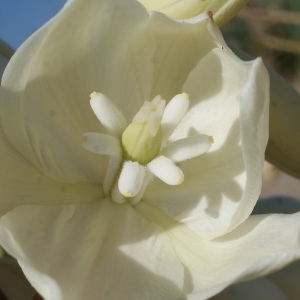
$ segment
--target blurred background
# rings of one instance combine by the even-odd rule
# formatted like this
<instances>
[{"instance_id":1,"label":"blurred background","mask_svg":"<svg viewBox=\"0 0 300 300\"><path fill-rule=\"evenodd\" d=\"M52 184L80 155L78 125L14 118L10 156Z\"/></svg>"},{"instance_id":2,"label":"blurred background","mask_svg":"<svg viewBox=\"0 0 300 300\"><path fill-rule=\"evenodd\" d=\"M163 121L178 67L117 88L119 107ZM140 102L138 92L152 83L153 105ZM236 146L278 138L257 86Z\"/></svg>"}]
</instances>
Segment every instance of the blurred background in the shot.
<instances>
[{"instance_id":1,"label":"blurred background","mask_svg":"<svg viewBox=\"0 0 300 300\"><path fill-rule=\"evenodd\" d=\"M262 56L265 62L293 84L296 88L300 89L300 0L250 0L245 8L243 8L235 18L223 27L223 31L229 41L237 45L254 56Z\"/></svg>"}]
</instances>

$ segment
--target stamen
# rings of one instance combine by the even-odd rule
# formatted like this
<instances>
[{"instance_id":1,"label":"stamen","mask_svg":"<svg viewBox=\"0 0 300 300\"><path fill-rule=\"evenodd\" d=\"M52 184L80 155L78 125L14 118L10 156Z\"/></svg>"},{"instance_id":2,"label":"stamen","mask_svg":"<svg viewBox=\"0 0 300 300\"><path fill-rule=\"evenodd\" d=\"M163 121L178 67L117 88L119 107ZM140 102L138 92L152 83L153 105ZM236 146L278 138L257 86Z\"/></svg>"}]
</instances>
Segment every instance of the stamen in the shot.
<instances>
[{"instance_id":1,"label":"stamen","mask_svg":"<svg viewBox=\"0 0 300 300\"><path fill-rule=\"evenodd\" d=\"M123 164L123 168L120 175L118 183L118 187L120 192L123 196L127 198L129 197L133 197L137 195L142 187L145 175L145 167L136 162L128 161L127 161Z\"/></svg>"},{"instance_id":2,"label":"stamen","mask_svg":"<svg viewBox=\"0 0 300 300\"><path fill-rule=\"evenodd\" d=\"M104 193L108 194L108 193L113 182L115 176L119 168L122 161L122 151L120 141L116 138L110 135L103 134L97 133L86 133L81 137L81 141L84 148L94 153L105 155L109 155L109 160L107 169L103 184Z\"/></svg>"},{"instance_id":3,"label":"stamen","mask_svg":"<svg viewBox=\"0 0 300 300\"><path fill-rule=\"evenodd\" d=\"M154 159L149 163L147 165L148 170L160 179L166 183L170 185L178 185L184 182L184 175L181 169L173 162L168 158L164 156L159 156Z\"/></svg>"},{"instance_id":4,"label":"stamen","mask_svg":"<svg viewBox=\"0 0 300 300\"><path fill-rule=\"evenodd\" d=\"M201 134L189 137L173 142L164 148L161 153L169 158L175 162L179 162L196 157L208 151L211 147L213 142L213 137L206 135L199 135Z\"/></svg>"},{"instance_id":5,"label":"stamen","mask_svg":"<svg viewBox=\"0 0 300 300\"><path fill-rule=\"evenodd\" d=\"M81 138L80 140L84 148L94 153L105 155L120 156L122 156L122 151L120 143L120 141L116 138L110 135L98 133L85 133Z\"/></svg>"},{"instance_id":6,"label":"stamen","mask_svg":"<svg viewBox=\"0 0 300 300\"><path fill-rule=\"evenodd\" d=\"M122 162L123 158L122 156L110 156L108 165L106 173L103 184L103 189L106 195L110 193L109 192L114 181L116 175L119 170L120 166Z\"/></svg>"},{"instance_id":7,"label":"stamen","mask_svg":"<svg viewBox=\"0 0 300 300\"><path fill-rule=\"evenodd\" d=\"M170 136L187 111L189 107L189 102L188 95L185 93L181 94L179 94L172 98L165 108L163 116L161 123L162 133L162 144L166 143L165 142Z\"/></svg>"},{"instance_id":8,"label":"stamen","mask_svg":"<svg viewBox=\"0 0 300 300\"><path fill-rule=\"evenodd\" d=\"M167 184L172 185L178 185L184 182L184 175L182 171L175 163L183 161L200 155L208 151L214 141L212 137L207 135L197 135L181 139L174 142L170 141L169 145L165 146L166 142L187 112L189 107L188 95L183 93L173 97L166 107L162 96L157 96L150 102L146 101L127 127L125 117L117 107L108 99L103 94L94 92L91 96L90 104L95 114L102 124L109 132L109 134L95 133L87 133L82 136L81 141L85 149L95 153L109 156L108 166L103 183L103 188L106 195L110 195L117 204L128 203L134 206L141 200L150 181L155 176Z\"/></svg>"},{"instance_id":9,"label":"stamen","mask_svg":"<svg viewBox=\"0 0 300 300\"><path fill-rule=\"evenodd\" d=\"M111 133L116 136L120 137L122 133L126 127L127 123L125 116L122 113L104 94L94 92L89 96L91 97L90 104L95 114L104 127Z\"/></svg>"}]
</instances>

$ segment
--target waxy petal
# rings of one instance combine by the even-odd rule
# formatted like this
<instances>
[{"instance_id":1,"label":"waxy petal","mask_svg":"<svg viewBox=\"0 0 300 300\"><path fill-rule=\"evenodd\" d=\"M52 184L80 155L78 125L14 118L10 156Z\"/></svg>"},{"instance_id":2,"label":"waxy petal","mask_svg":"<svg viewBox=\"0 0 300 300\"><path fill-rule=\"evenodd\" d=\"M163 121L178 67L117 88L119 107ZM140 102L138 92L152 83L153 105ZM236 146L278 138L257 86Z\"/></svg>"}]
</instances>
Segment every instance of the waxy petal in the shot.
<instances>
[{"instance_id":1,"label":"waxy petal","mask_svg":"<svg viewBox=\"0 0 300 300\"><path fill-rule=\"evenodd\" d=\"M189 270L184 289L185 294L198 294L198 299L207 299L233 283L238 281L247 280L271 273L300 258L300 213L289 215L276 214L270 215L261 215L251 216L242 224L230 233L210 241L203 239L198 235L189 229L186 225L175 222L167 218L163 212L145 203L141 202L135 207L148 220L160 225L165 229L166 233L170 238L178 256L183 265Z\"/></svg>"},{"instance_id":2,"label":"waxy petal","mask_svg":"<svg viewBox=\"0 0 300 300\"><path fill-rule=\"evenodd\" d=\"M23 155L12 147L4 136L0 125L0 159L1 163L0 174L0 197L1 201L0 210L0 217L8 211L19 205L30 204L51 204L74 203L84 203L99 200L103 197L103 192L101 186L91 182L84 182L70 183L58 181L48 178L33 166L28 160L24 159Z\"/></svg>"},{"instance_id":3,"label":"waxy petal","mask_svg":"<svg viewBox=\"0 0 300 300\"><path fill-rule=\"evenodd\" d=\"M88 205L26 206L17 208L3 217L0 223L0 240L5 249L19 260L25 274L40 294L47 300L59 300L59 296L50 296L45 291L46 286L43 280L35 281L36 274L40 273L52 279L59 288L64 300L133 299L162 299L171 300L178 299L181 294L183 283L183 267L178 259L168 236L161 231L160 227L148 222L137 213L131 206L126 204L120 205L114 203L109 199ZM28 244L28 236L32 238Z\"/></svg>"},{"instance_id":4,"label":"waxy petal","mask_svg":"<svg viewBox=\"0 0 300 300\"><path fill-rule=\"evenodd\" d=\"M185 223L203 237L211 239L230 231L246 219L251 212L260 194L263 163L263 155L267 141L268 125L268 75L260 59L250 62L242 62L224 47L220 49L216 49L200 62L190 75L183 89L190 95L191 108L171 137L175 140L197 133L211 135L215 142L206 154L179 164L185 176L185 182L181 185L171 189L156 180L148 188L144 196L145 201L163 209L169 216Z\"/></svg>"}]
</instances>

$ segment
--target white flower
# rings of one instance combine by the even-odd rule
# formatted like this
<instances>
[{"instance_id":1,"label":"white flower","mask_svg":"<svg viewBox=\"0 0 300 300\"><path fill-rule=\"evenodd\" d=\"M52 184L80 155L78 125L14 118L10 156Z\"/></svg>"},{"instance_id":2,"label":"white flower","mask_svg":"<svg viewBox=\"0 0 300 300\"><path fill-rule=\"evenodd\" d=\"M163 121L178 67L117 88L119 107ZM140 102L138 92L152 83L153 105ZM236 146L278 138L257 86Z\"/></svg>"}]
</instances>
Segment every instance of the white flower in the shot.
<instances>
[{"instance_id":1,"label":"white flower","mask_svg":"<svg viewBox=\"0 0 300 300\"><path fill-rule=\"evenodd\" d=\"M209 12L185 21L174 20L158 12L149 12L135 0L74 0L68 2L61 12L25 42L15 55L4 72L0 97L1 134L0 203L0 241L4 248L17 259L29 281L46 300L107 299L185 299L187 294L198 294L200 300L208 298L234 282L263 275L282 267L300 256L299 239L300 214L249 216L259 196L268 126L268 75L260 59L250 62L242 62L228 49ZM139 124L144 117L150 133L142 136L148 144L152 132L153 144L160 145L144 160L145 151L137 151L139 159L134 158L128 142L122 141L120 136L131 122ZM176 121L167 113L170 100L183 93L189 94L189 106ZM211 147L192 155L187 138L202 136L215 140ZM162 154L169 159L171 169L162 175L159 164L150 165ZM138 114L144 102L153 100L155 114L151 116L149 109L142 117ZM175 159L166 148L181 150L178 144L185 147L180 159ZM170 118L174 125L167 135L164 131L164 118ZM179 185L170 185L173 172L180 174ZM90 106L87 96L94 91L101 93L92 95L98 100ZM103 100L106 106L104 116L96 106ZM155 138L157 125L161 124L162 140ZM90 133L100 137L108 143L97 143ZM129 137L136 141L136 136L130 131ZM120 150L126 161L120 160ZM145 181L151 172L151 181Z\"/></svg>"}]
</instances>

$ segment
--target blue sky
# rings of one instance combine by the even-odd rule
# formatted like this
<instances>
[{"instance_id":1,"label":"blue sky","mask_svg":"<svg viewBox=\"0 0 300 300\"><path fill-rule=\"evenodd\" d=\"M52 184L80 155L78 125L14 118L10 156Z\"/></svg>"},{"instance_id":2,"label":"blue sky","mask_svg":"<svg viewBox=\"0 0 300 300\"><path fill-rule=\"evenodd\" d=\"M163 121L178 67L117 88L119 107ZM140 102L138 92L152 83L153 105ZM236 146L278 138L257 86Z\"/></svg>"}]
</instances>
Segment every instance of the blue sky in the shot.
<instances>
[{"instance_id":1,"label":"blue sky","mask_svg":"<svg viewBox=\"0 0 300 300\"><path fill-rule=\"evenodd\" d=\"M66 1L67 0L0 0L0 38L6 42L15 49L19 47L25 40L25 39L40 27L49 19L57 13Z\"/></svg>"}]
</instances>

